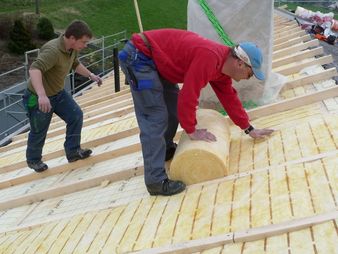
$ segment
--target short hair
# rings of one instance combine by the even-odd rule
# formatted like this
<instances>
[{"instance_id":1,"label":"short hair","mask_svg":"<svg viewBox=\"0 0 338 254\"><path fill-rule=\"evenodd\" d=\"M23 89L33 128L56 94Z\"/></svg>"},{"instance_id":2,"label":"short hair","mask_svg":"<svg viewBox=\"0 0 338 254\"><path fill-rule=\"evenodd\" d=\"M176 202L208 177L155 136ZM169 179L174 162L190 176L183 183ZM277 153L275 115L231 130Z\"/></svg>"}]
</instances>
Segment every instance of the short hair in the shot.
<instances>
[{"instance_id":1,"label":"short hair","mask_svg":"<svg viewBox=\"0 0 338 254\"><path fill-rule=\"evenodd\" d=\"M87 36L88 38L92 38L92 33L89 27L84 21L76 20L75 20L66 28L65 35L66 38L70 38L70 36L74 36L76 40L80 39L84 36Z\"/></svg>"}]
</instances>

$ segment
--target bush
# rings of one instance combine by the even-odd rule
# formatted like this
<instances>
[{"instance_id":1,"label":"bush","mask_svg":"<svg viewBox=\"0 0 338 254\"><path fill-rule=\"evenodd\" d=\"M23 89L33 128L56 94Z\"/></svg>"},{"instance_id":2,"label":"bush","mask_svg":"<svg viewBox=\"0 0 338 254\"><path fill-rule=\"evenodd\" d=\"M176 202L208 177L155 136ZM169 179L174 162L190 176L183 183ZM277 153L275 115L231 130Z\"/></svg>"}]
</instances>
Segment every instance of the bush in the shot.
<instances>
[{"instance_id":1,"label":"bush","mask_svg":"<svg viewBox=\"0 0 338 254\"><path fill-rule=\"evenodd\" d=\"M24 52L35 48L31 40L32 40L31 35L24 26L21 20L15 20L14 25L10 31L10 39L8 45L9 50L13 53L19 54L23 54Z\"/></svg>"},{"instance_id":2,"label":"bush","mask_svg":"<svg viewBox=\"0 0 338 254\"><path fill-rule=\"evenodd\" d=\"M10 37L9 36L10 29L13 23L13 21L9 15L3 15L3 13L0 17L0 38L4 40L6 40Z\"/></svg>"},{"instance_id":3,"label":"bush","mask_svg":"<svg viewBox=\"0 0 338 254\"><path fill-rule=\"evenodd\" d=\"M45 40L49 40L55 37L54 29L52 24L50 20L49 19L45 17L41 17L38 22L37 24L37 28L38 36L39 38Z\"/></svg>"}]
</instances>

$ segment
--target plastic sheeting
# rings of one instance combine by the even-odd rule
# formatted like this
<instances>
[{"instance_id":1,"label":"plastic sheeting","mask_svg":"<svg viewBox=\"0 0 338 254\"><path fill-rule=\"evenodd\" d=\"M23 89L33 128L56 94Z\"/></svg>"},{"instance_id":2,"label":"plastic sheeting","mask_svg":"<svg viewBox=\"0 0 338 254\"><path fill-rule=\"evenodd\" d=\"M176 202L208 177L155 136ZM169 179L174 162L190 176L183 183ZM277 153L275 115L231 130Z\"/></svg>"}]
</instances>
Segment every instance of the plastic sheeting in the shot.
<instances>
[{"instance_id":1,"label":"plastic sheeting","mask_svg":"<svg viewBox=\"0 0 338 254\"><path fill-rule=\"evenodd\" d=\"M246 0L233 1L231 0L207 0L208 4L224 29L224 30L234 42L238 43L242 41L251 41L257 44L262 50L264 55L263 70L267 78L266 82L262 82L254 78L248 80L237 82L234 81L235 86L242 101L252 101L258 103L262 97L265 85L272 82L269 82L272 58L272 48L273 38L272 34L273 28L273 1L269 0L254 1ZM198 0L189 0L188 5L188 29L210 39L222 43L212 24L200 6ZM209 85L201 93L200 102L205 105L210 105L210 102L218 103L218 99Z\"/></svg>"}]
</instances>

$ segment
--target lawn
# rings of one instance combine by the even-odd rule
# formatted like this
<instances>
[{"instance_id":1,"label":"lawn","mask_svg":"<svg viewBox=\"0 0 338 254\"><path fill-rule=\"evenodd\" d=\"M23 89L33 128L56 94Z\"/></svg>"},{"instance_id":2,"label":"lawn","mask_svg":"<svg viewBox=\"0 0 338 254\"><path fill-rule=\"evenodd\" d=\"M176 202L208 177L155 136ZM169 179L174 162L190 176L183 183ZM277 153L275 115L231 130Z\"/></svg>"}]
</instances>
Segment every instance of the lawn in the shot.
<instances>
[{"instance_id":1,"label":"lawn","mask_svg":"<svg viewBox=\"0 0 338 254\"><path fill-rule=\"evenodd\" d=\"M138 31L138 27L133 0L43 0L39 0L39 4L40 15L50 19L57 30L64 29L73 19L81 19L86 21L93 31L96 37L115 33L126 30L128 34ZM141 15L144 30L168 27L186 29L187 19L187 4L188 0L138 0L138 3ZM29 0L0 0L0 15L5 13L15 15L19 13L35 12L35 1Z\"/></svg>"}]
</instances>

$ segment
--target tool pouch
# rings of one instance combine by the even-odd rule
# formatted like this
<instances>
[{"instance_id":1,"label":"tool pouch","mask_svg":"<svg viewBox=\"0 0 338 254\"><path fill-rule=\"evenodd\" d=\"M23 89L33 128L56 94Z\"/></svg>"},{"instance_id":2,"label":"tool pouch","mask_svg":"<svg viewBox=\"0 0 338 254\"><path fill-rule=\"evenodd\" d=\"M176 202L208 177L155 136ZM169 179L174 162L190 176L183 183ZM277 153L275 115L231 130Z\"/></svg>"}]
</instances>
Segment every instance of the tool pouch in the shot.
<instances>
[{"instance_id":1,"label":"tool pouch","mask_svg":"<svg viewBox=\"0 0 338 254\"><path fill-rule=\"evenodd\" d=\"M155 65L152 59L146 56L142 53L137 50L129 53L123 49L119 53L119 60L121 61L121 65L124 65L127 72L126 74L132 89L136 91L140 91L153 88L154 84L152 76L153 76L153 73L156 69Z\"/></svg>"},{"instance_id":2,"label":"tool pouch","mask_svg":"<svg viewBox=\"0 0 338 254\"><path fill-rule=\"evenodd\" d=\"M34 94L27 89L26 88L24 95L22 96L23 102L24 108L25 106L26 111L28 111L37 107L38 103L38 96Z\"/></svg>"}]
</instances>

